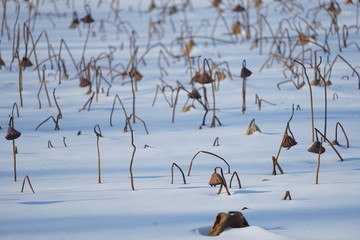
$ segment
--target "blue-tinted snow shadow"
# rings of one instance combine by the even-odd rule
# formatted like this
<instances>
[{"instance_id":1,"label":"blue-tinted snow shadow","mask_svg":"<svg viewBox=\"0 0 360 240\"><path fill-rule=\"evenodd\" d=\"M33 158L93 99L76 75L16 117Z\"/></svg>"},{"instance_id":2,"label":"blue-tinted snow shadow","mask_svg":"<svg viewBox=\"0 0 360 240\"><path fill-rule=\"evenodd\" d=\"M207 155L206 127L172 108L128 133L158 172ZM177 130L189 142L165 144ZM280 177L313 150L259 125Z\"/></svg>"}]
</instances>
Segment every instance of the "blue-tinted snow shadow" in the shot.
<instances>
[{"instance_id":1,"label":"blue-tinted snow shadow","mask_svg":"<svg viewBox=\"0 0 360 240\"><path fill-rule=\"evenodd\" d=\"M53 204L62 203L66 201L27 201L25 202L19 202L19 204L32 205L44 205Z\"/></svg>"},{"instance_id":2,"label":"blue-tinted snow shadow","mask_svg":"<svg viewBox=\"0 0 360 240\"><path fill-rule=\"evenodd\" d=\"M162 178L166 176L134 176L135 179L145 179L152 178L150 179L158 178Z\"/></svg>"},{"instance_id":3,"label":"blue-tinted snow shadow","mask_svg":"<svg viewBox=\"0 0 360 240\"><path fill-rule=\"evenodd\" d=\"M240 189L236 191L235 190L234 194L253 194L266 193L271 191L266 191L252 190Z\"/></svg>"}]
</instances>

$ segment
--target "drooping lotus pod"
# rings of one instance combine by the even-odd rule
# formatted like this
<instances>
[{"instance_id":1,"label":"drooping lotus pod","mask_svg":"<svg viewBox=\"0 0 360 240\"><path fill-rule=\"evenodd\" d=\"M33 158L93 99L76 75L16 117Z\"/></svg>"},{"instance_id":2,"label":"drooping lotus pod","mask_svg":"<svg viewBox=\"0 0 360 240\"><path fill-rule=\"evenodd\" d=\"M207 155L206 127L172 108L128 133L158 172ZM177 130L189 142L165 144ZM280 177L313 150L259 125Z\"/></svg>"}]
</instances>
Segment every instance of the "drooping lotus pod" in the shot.
<instances>
[{"instance_id":1,"label":"drooping lotus pod","mask_svg":"<svg viewBox=\"0 0 360 240\"><path fill-rule=\"evenodd\" d=\"M252 73L248 68L247 69L244 63L243 66L244 67L242 67L240 76L243 78L249 77Z\"/></svg>"},{"instance_id":2,"label":"drooping lotus pod","mask_svg":"<svg viewBox=\"0 0 360 240\"><path fill-rule=\"evenodd\" d=\"M285 148L289 149L293 146L297 144L297 143L294 138L290 136L287 134L286 133L281 144L282 147Z\"/></svg>"},{"instance_id":3,"label":"drooping lotus pod","mask_svg":"<svg viewBox=\"0 0 360 240\"><path fill-rule=\"evenodd\" d=\"M17 131L17 130L10 126L9 126L7 130L7 133L5 137L8 140L13 140L19 138L21 134L21 132Z\"/></svg>"},{"instance_id":4,"label":"drooping lotus pod","mask_svg":"<svg viewBox=\"0 0 360 240\"><path fill-rule=\"evenodd\" d=\"M33 66L32 62L26 57L23 57L19 64L20 67L29 67Z\"/></svg>"},{"instance_id":5,"label":"drooping lotus pod","mask_svg":"<svg viewBox=\"0 0 360 240\"><path fill-rule=\"evenodd\" d=\"M137 69L138 68L134 67L130 70L129 75L132 77L132 81L137 82L141 80L142 80L143 76L142 75Z\"/></svg>"},{"instance_id":6,"label":"drooping lotus pod","mask_svg":"<svg viewBox=\"0 0 360 240\"><path fill-rule=\"evenodd\" d=\"M325 148L323 147L319 141L315 141L312 145L308 150L308 151L316 154L319 154L320 151L320 155L321 154L325 152Z\"/></svg>"},{"instance_id":7,"label":"drooping lotus pod","mask_svg":"<svg viewBox=\"0 0 360 240\"><path fill-rule=\"evenodd\" d=\"M212 7L216 7L214 8L219 7L220 3L221 5L222 0L213 0L212 3Z\"/></svg>"},{"instance_id":8,"label":"drooping lotus pod","mask_svg":"<svg viewBox=\"0 0 360 240\"><path fill-rule=\"evenodd\" d=\"M200 93L194 88L189 94L188 92L188 97L194 99L200 99L201 97Z\"/></svg>"},{"instance_id":9,"label":"drooping lotus pod","mask_svg":"<svg viewBox=\"0 0 360 240\"><path fill-rule=\"evenodd\" d=\"M185 46L184 51L183 50L184 55L189 56L192 50L192 49L196 44L192 39L188 41Z\"/></svg>"},{"instance_id":10,"label":"drooping lotus pod","mask_svg":"<svg viewBox=\"0 0 360 240\"><path fill-rule=\"evenodd\" d=\"M237 5L233 8L234 13L235 12L241 12L245 11L245 8L239 4Z\"/></svg>"},{"instance_id":11,"label":"drooping lotus pod","mask_svg":"<svg viewBox=\"0 0 360 240\"><path fill-rule=\"evenodd\" d=\"M87 78L83 77L80 78L80 82L79 86L82 87L86 87L91 85L90 79L89 81Z\"/></svg>"},{"instance_id":12,"label":"drooping lotus pod","mask_svg":"<svg viewBox=\"0 0 360 240\"><path fill-rule=\"evenodd\" d=\"M298 32L298 36L299 42L302 44L300 45L305 45L309 43L310 43L310 38L304 34L300 32L299 34Z\"/></svg>"},{"instance_id":13,"label":"drooping lotus pod","mask_svg":"<svg viewBox=\"0 0 360 240\"><path fill-rule=\"evenodd\" d=\"M235 23L234 21L231 27L231 34L236 35L241 33L240 23L239 21L235 21Z\"/></svg>"},{"instance_id":14,"label":"drooping lotus pod","mask_svg":"<svg viewBox=\"0 0 360 240\"><path fill-rule=\"evenodd\" d=\"M218 174L215 170L211 177L208 184L213 187L213 186L222 185L224 184L224 180L220 174Z\"/></svg>"},{"instance_id":15,"label":"drooping lotus pod","mask_svg":"<svg viewBox=\"0 0 360 240\"><path fill-rule=\"evenodd\" d=\"M71 23L69 27L70 29L74 29L77 28L80 23L79 18L78 20L78 15L76 11L74 11L73 14L73 18Z\"/></svg>"},{"instance_id":16,"label":"drooping lotus pod","mask_svg":"<svg viewBox=\"0 0 360 240\"><path fill-rule=\"evenodd\" d=\"M261 132L261 131L257 125L255 123L255 119L252 119L252 120L249 125L248 128L245 133L247 135L251 135L256 132Z\"/></svg>"},{"instance_id":17,"label":"drooping lotus pod","mask_svg":"<svg viewBox=\"0 0 360 240\"><path fill-rule=\"evenodd\" d=\"M90 23L94 22L94 20L91 15L92 14L88 14L86 15L82 18L80 20L85 23Z\"/></svg>"}]
</instances>

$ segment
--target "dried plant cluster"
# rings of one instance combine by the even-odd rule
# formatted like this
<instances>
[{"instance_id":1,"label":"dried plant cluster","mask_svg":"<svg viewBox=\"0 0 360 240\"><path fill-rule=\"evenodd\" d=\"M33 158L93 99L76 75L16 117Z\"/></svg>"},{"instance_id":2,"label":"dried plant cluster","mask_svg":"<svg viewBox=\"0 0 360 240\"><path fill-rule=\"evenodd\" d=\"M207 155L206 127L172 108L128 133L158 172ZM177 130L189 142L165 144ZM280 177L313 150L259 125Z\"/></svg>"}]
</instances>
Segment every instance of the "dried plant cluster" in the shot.
<instances>
[{"instance_id":1,"label":"dried plant cluster","mask_svg":"<svg viewBox=\"0 0 360 240\"><path fill-rule=\"evenodd\" d=\"M60 131L60 123L65 117L58 100L67 101L53 89L52 100L48 92L49 84L55 82L59 90L65 84L73 84L74 92L82 91L84 102L72 104L83 107L78 112L84 115L93 110L100 101L109 103L108 99L114 99L108 107L109 127L102 124L102 128L112 127L121 135L130 132L132 154L128 158L131 189L135 190L133 169L136 150L136 135L143 133L137 130L140 121L146 135L150 135L146 123L141 117L142 112L136 109L143 81L154 81L154 99L148 109L156 114L155 104L164 104L170 108L171 123L175 123L177 114L200 113L201 118L194 128L223 126L220 120L221 110L227 103L217 101L217 96L223 94L221 84L225 81L240 81L238 111L240 117L253 114L253 109L246 105L246 86L252 81L259 81L255 75L276 66L281 69L283 77L276 85L279 91L286 91L288 82L300 94L309 94L309 109L311 125L308 151L318 155L316 178L317 184L320 166L320 155L325 152L325 142L329 144L342 162L344 160L335 147L340 145L337 138L339 126L346 139L346 148L350 147L349 140L343 126L338 121L335 127L335 141L328 141L327 134L328 88L335 84L341 84L334 76L340 71L336 69L340 62L345 66L341 70L344 79L358 83L353 85L360 90L359 63L350 62L341 54L344 50L360 53L358 42L349 40L360 35L359 15L353 22L341 23L342 4L351 4L359 13L359 4L348 1L341 3L335 0L321 1L313 8L305 10L302 1L229 1L212 0L207 7L213 8L213 16L206 16L201 23L191 23L186 16L194 11L193 0L171 1L151 0L146 8L132 11L138 11L145 28L137 29L133 23L122 18L120 1L97 1L84 5L82 9L74 9L68 0L60 12L57 1L3 1L0 50L0 71L7 71L16 76L18 100L13 106L5 139L13 141L14 181L17 181L16 170L17 147L14 141L22 134L14 128L14 109L20 119L18 104L20 108L28 106L29 97L24 98L25 81L35 81L39 89L35 97L39 111L45 108L50 113L44 121L41 117L33 120L37 125L34 131L46 131L48 121L54 122L54 130ZM220 159L227 168L224 175L223 168L214 163L214 170L208 183L211 187L219 185L219 195L224 187L229 197L232 180L236 177L239 189L242 188L238 173L230 170L230 164L222 157L212 152L200 150L191 159L187 175L189 180L194 159L201 153ZM210 48L215 49L222 44L234 46L247 46L256 54L267 57L262 66L254 66L250 60L240 54L235 62L230 62L220 51L217 58L208 57L205 52ZM275 155L271 157L273 175L284 172L279 163L279 156L283 149L291 151L292 147L301 145L295 139L296 125L292 123L292 131L289 126L297 110L301 110L299 104L296 110L292 101L291 115L280 138L280 145ZM249 226L246 220L238 211L220 216L209 235L219 235L226 226L238 227ZM63 38L55 43L47 30L39 32L39 20L44 21L61 31L69 31L83 42L80 51L73 49L71 40ZM321 109L325 116L315 123L313 88L324 89L324 105ZM102 135L99 123L92 127L96 137L98 183L102 183L99 139ZM107 40L112 43L116 42L116 46L111 45L103 52L94 54L91 38L97 38L107 44ZM256 132L262 134L253 117L245 133L249 139ZM171 176L174 184L174 166L181 172L183 184L189 184L180 166L172 161ZM256 93L254 102L260 112L263 101L272 107L276 104L260 98ZM277 24L269 24L272 11L283 16ZM2 56L4 42L12 47L12 56ZM51 12L43 12L43 5L51 2L54 7ZM65 19L70 21L65 30L56 22ZM173 66L182 65L182 74L173 73ZM106 9L106 14L96 15L96 9ZM241 226L232 225L231 218L237 218ZM120 95L115 89L127 89L127 94ZM27 174L24 179L22 191L26 180L35 194ZM215 138L213 147L220 147L219 138ZM116 116L117 104L121 107L121 116ZM325 16L327 25L320 21L319 15ZM119 124L124 124L123 132L115 128ZM47 144L49 149L55 148L50 139ZM292 199L288 190L283 199ZM231 174L229 188L225 177ZM28 79L33 71L37 79ZM9 9L14 10L15 16L10 16ZM172 42L163 42L172 35ZM159 77L150 79L150 72ZM320 120L325 128L319 131ZM339 96L334 94L332 99L337 100ZM301 91L306 86L310 91ZM47 104L41 102L45 97ZM337 46L329 43L335 41Z\"/></svg>"}]
</instances>

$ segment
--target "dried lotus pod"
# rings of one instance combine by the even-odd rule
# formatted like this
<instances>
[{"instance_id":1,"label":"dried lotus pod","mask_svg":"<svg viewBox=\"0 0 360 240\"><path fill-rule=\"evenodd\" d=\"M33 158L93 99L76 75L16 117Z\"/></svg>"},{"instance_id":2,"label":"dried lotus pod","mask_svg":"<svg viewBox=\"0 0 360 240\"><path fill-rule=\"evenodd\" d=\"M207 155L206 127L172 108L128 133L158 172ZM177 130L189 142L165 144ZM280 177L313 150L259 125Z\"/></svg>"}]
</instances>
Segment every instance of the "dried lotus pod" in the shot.
<instances>
[{"instance_id":1,"label":"dried lotus pod","mask_svg":"<svg viewBox=\"0 0 360 240\"><path fill-rule=\"evenodd\" d=\"M212 187L215 186L219 185L223 185L224 184L224 180L220 174L218 174L215 170L211 177L208 184Z\"/></svg>"},{"instance_id":2,"label":"dried lotus pod","mask_svg":"<svg viewBox=\"0 0 360 240\"><path fill-rule=\"evenodd\" d=\"M262 4L262 0L255 0L254 3L256 8L261 6Z\"/></svg>"},{"instance_id":3,"label":"dried lotus pod","mask_svg":"<svg viewBox=\"0 0 360 240\"><path fill-rule=\"evenodd\" d=\"M84 87L91 86L91 84L90 80L86 79L88 78L82 77L80 79L80 84L79 85L80 87Z\"/></svg>"},{"instance_id":4,"label":"dried lotus pod","mask_svg":"<svg viewBox=\"0 0 360 240\"><path fill-rule=\"evenodd\" d=\"M8 140L14 140L20 137L21 134L22 133L13 128L9 126L7 130L7 133L5 137Z\"/></svg>"},{"instance_id":5,"label":"dried lotus pod","mask_svg":"<svg viewBox=\"0 0 360 240\"><path fill-rule=\"evenodd\" d=\"M281 144L281 147L289 149L293 146L297 144L297 143L294 138L290 136L287 134L286 133Z\"/></svg>"},{"instance_id":6,"label":"dried lotus pod","mask_svg":"<svg viewBox=\"0 0 360 240\"><path fill-rule=\"evenodd\" d=\"M156 8L156 6L154 2L154 0L152 0L149 6L147 11L150 12Z\"/></svg>"},{"instance_id":7,"label":"dried lotus pod","mask_svg":"<svg viewBox=\"0 0 360 240\"><path fill-rule=\"evenodd\" d=\"M212 82L213 81L209 74L208 75L205 71L203 74L201 74L197 72L194 77L193 77L191 81L194 82L200 83L203 84L207 84Z\"/></svg>"},{"instance_id":8,"label":"dried lotus pod","mask_svg":"<svg viewBox=\"0 0 360 240\"><path fill-rule=\"evenodd\" d=\"M134 67L130 70L129 74L132 78L132 81L137 82L141 80L142 80L143 77L141 73L140 75L140 72Z\"/></svg>"},{"instance_id":9,"label":"dried lotus pod","mask_svg":"<svg viewBox=\"0 0 360 240\"><path fill-rule=\"evenodd\" d=\"M231 211L229 212L229 216L228 223L229 227L236 228L240 228L249 226L248 222L247 221L241 212L235 211Z\"/></svg>"},{"instance_id":10,"label":"dried lotus pod","mask_svg":"<svg viewBox=\"0 0 360 240\"><path fill-rule=\"evenodd\" d=\"M345 0L344 3L344 5L352 5L353 4L352 0Z\"/></svg>"},{"instance_id":11,"label":"dried lotus pod","mask_svg":"<svg viewBox=\"0 0 360 240\"><path fill-rule=\"evenodd\" d=\"M232 24L231 29L231 34L232 34L236 35L241 33L240 22L238 21L236 21Z\"/></svg>"},{"instance_id":12,"label":"dried lotus pod","mask_svg":"<svg viewBox=\"0 0 360 240\"><path fill-rule=\"evenodd\" d=\"M176 11L178 11L176 6L174 5L170 7L169 10L169 15L173 15L174 14L178 12Z\"/></svg>"},{"instance_id":13,"label":"dried lotus pod","mask_svg":"<svg viewBox=\"0 0 360 240\"><path fill-rule=\"evenodd\" d=\"M319 150L320 151L320 155L321 154L325 152L325 148L323 147L319 141L315 141L312 145L308 150L310 152L314 153L319 154Z\"/></svg>"},{"instance_id":14,"label":"dried lotus pod","mask_svg":"<svg viewBox=\"0 0 360 240\"><path fill-rule=\"evenodd\" d=\"M247 69L245 65L242 66L244 67L242 67L240 76L243 78L249 77L252 73L248 68Z\"/></svg>"},{"instance_id":15,"label":"dried lotus pod","mask_svg":"<svg viewBox=\"0 0 360 240\"><path fill-rule=\"evenodd\" d=\"M189 56L194 45L195 47L196 43L192 40L189 40L186 44L186 45L183 52L185 54L183 55Z\"/></svg>"},{"instance_id":16,"label":"dried lotus pod","mask_svg":"<svg viewBox=\"0 0 360 240\"><path fill-rule=\"evenodd\" d=\"M333 13L335 15L337 15L341 13L341 10L338 4L337 3L337 7L336 7L334 2L333 1L329 4L331 5L327 8L327 11Z\"/></svg>"},{"instance_id":17,"label":"dried lotus pod","mask_svg":"<svg viewBox=\"0 0 360 240\"><path fill-rule=\"evenodd\" d=\"M255 123L255 119L251 119L253 120L251 121L248 128L245 133L247 135L251 135L256 132L261 132L261 131L257 125Z\"/></svg>"},{"instance_id":18,"label":"dried lotus pod","mask_svg":"<svg viewBox=\"0 0 360 240\"><path fill-rule=\"evenodd\" d=\"M5 66L5 63L1 57L1 54L0 57L0 71L2 68L3 67Z\"/></svg>"},{"instance_id":19,"label":"dried lotus pod","mask_svg":"<svg viewBox=\"0 0 360 240\"><path fill-rule=\"evenodd\" d=\"M333 145L341 146L340 145L340 143L336 140L334 140L330 143Z\"/></svg>"},{"instance_id":20,"label":"dried lotus pod","mask_svg":"<svg viewBox=\"0 0 360 240\"><path fill-rule=\"evenodd\" d=\"M19 64L20 67L29 67L33 66L32 62L26 57L23 57Z\"/></svg>"},{"instance_id":21,"label":"dried lotus pod","mask_svg":"<svg viewBox=\"0 0 360 240\"><path fill-rule=\"evenodd\" d=\"M234 10L232 11L237 12L241 12L245 11L245 8L242 6L238 4L239 5L234 6L236 7L232 9Z\"/></svg>"},{"instance_id":22,"label":"dried lotus pod","mask_svg":"<svg viewBox=\"0 0 360 240\"><path fill-rule=\"evenodd\" d=\"M78 20L78 15L76 11L74 11L73 14L73 18L71 23L69 27L70 29L74 29L77 28L80 23L79 18Z\"/></svg>"},{"instance_id":23,"label":"dried lotus pod","mask_svg":"<svg viewBox=\"0 0 360 240\"><path fill-rule=\"evenodd\" d=\"M304 34L300 32L298 35L298 38L301 44L301 45L305 45L309 43L310 43L310 38Z\"/></svg>"},{"instance_id":24,"label":"dried lotus pod","mask_svg":"<svg viewBox=\"0 0 360 240\"><path fill-rule=\"evenodd\" d=\"M201 99L201 97L202 97L198 91L194 88L189 94L188 92L188 97L194 99Z\"/></svg>"},{"instance_id":25,"label":"dried lotus pod","mask_svg":"<svg viewBox=\"0 0 360 240\"><path fill-rule=\"evenodd\" d=\"M219 7L219 6L222 2L222 0L213 0L212 3L212 7Z\"/></svg>"},{"instance_id":26,"label":"dried lotus pod","mask_svg":"<svg viewBox=\"0 0 360 240\"><path fill-rule=\"evenodd\" d=\"M313 82L312 80L310 84L313 86L319 86L320 84L320 80L318 79L314 79Z\"/></svg>"},{"instance_id":27,"label":"dried lotus pod","mask_svg":"<svg viewBox=\"0 0 360 240\"><path fill-rule=\"evenodd\" d=\"M83 21L82 22L86 23L90 23L94 22L94 20L91 15L92 14L88 14L79 20Z\"/></svg>"}]
</instances>

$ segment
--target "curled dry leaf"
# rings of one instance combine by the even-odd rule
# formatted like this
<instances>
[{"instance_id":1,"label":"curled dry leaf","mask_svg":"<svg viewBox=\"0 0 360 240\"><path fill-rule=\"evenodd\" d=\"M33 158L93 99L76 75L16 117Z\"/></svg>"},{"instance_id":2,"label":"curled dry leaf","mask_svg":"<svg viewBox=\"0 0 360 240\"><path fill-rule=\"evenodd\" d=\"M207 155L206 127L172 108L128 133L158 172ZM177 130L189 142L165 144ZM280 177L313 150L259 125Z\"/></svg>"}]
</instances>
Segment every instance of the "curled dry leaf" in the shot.
<instances>
[{"instance_id":1,"label":"curled dry leaf","mask_svg":"<svg viewBox=\"0 0 360 240\"><path fill-rule=\"evenodd\" d=\"M91 85L91 84L90 80L86 79L88 78L82 77L78 80L80 80L80 82L79 86L82 87L86 87Z\"/></svg>"}]
</instances>

